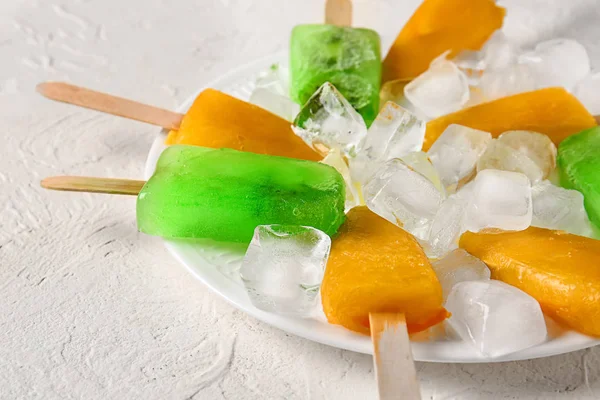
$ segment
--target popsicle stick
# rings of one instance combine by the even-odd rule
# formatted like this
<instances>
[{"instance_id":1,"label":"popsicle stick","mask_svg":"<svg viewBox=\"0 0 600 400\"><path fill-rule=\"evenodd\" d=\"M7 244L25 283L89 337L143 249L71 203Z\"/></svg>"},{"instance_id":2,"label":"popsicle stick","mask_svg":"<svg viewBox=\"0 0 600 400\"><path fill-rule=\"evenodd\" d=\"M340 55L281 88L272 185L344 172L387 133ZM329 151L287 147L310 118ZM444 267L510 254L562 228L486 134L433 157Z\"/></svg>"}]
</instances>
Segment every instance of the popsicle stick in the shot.
<instances>
[{"instance_id":1,"label":"popsicle stick","mask_svg":"<svg viewBox=\"0 0 600 400\"><path fill-rule=\"evenodd\" d=\"M372 340L374 348L374 363L379 395L379 400L417 400L421 399L414 362L412 356L406 322L404 314L396 313L370 313L369 316Z\"/></svg>"},{"instance_id":2,"label":"popsicle stick","mask_svg":"<svg viewBox=\"0 0 600 400\"><path fill-rule=\"evenodd\" d=\"M123 179L89 177L71 176L55 176L46 178L41 181L41 186L46 189L62 191L87 192L94 193L116 194L123 195L138 195L146 181Z\"/></svg>"},{"instance_id":3,"label":"popsicle stick","mask_svg":"<svg viewBox=\"0 0 600 400\"><path fill-rule=\"evenodd\" d=\"M39 93L48 98L59 101L110 114L148 123L168 129L179 129L183 115L178 113L126 99L61 82L46 82L38 85L36 89Z\"/></svg>"},{"instance_id":4,"label":"popsicle stick","mask_svg":"<svg viewBox=\"0 0 600 400\"><path fill-rule=\"evenodd\" d=\"M352 0L326 0L325 9L325 23L340 26L352 26Z\"/></svg>"},{"instance_id":5,"label":"popsicle stick","mask_svg":"<svg viewBox=\"0 0 600 400\"><path fill-rule=\"evenodd\" d=\"M594 116L594 117L596 121L596 123L600 125L600 115L598 115Z\"/></svg>"}]
</instances>

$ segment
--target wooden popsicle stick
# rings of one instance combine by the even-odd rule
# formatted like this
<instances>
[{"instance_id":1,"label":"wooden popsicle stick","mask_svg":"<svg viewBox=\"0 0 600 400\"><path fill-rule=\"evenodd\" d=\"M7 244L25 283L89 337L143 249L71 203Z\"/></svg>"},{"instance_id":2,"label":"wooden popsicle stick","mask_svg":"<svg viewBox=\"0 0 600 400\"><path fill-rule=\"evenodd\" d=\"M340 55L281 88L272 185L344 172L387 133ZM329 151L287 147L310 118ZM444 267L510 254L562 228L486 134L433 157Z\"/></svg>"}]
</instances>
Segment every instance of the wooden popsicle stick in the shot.
<instances>
[{"instance_id":1,"label":"wooden popsicle stick","mask_svg":"<svg viewBox=\"0 0 600 400\"><path fill-rule=\"evenodd\" d=\"M46 189L62 191L87 192L94 193L116 194L123 195L137 195L145 184L145 181L137 180L91 177L69 176L55 176L46 178L41 181L41 186Z\"/></svg>"},{"instance_id":2,"label":"wooden popsicle stick","mask_svg":"<svg viewBox=\"0 0 600 400\"><path fill-rule=\"evenodd\" d=\"M178 113L108 94L76 86L62 82L45 82L38 85L36 89L39 93L48 98L59 101L110 114L148 123L168 129L179 129L183 115Z\"/></svg>"},{"instance_id":3,"label":"wooden popsicle stick","mask_svg":"<svg viewBox=\"0 0 600 400\"><path fill-rule=\"evenodd\" d=\"M398 313L370 313L369 317L372 341L374 348L374 364L379 396L379 400L420 400L421 396L414 363L404 314Z\"/></svg>"},{"instance_id":4,"label":"wooden popsicle stick","mask_svg":"<svg viewBox=\"0 0 600 400\"><path fill-rule=\"evenodd\" d=\"M340 26L352 26L352 0L326 0L325 9L325 23Z\"/></svg>"},{"instance_id":5,"label":"wooden popsicle stick","mask_svg":"<svg viewBox=\"0 0 600 400\"><path fill-rule=\"evenodd\" d=\"M600 115L595 115L594 117L596 121L596 123L600 125Z\"/></svg>"}]
</instances>

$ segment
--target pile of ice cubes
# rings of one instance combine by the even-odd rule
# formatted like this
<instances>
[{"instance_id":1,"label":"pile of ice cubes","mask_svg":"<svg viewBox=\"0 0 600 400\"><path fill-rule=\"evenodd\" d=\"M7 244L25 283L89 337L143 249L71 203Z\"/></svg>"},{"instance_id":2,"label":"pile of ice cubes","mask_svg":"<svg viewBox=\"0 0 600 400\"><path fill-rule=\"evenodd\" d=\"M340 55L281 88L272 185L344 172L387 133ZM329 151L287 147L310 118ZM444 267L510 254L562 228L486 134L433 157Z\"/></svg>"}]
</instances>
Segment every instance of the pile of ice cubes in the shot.
<instances>
[{"instance_id":1,"label":"pile of ice cubes","mask_svg":"<svg viewBox=\"0 0 600 400\"><path fill-rule=\"evenodd\" d=\"M393 81L385 83L381 97L403 105L418 115L434 118L483 102L519 93L550 87L562 87L574 94L593 115L600 114L600 100L597 94L600 90L600 72L591 71L589 56L585 48L576 41L568 39L555 39L542 42L530 49L523 49L512 42L499 29L488 40L480 51L462 51L449 60L450 52L443 54L432 62L429 69L409 83L401 81Z\"/></svg>"},{"instance_id":2,"label":"pile of ice cubes","mask_svg":"<svg viewBox=\"0 0 600 400\"><path fill-rule=\"evenodd\" d=\"M563 230L574 234L593 237L594 233L583 205L583 196L578 192L556 186L556 147L546 135L530 131L507 131L494 140L491 133L459 125L450 125L426 153L422 150L427 120L485 101L521 92L553 86L562 86L576 95L592 113L600 113L600 73L591 73L587 52L578 42L565 39L546 41L527 51L517 48L498 30L480 51L463 51L451 60L446 53L434 60L427 71L409 83L402 81L387 82L382 88L381 97L388 100L381 105L380 113L369 129L359 115L333 85L325 83L301 109L288 98L287 70L275 65L259 76L249 101L293 122L293 131L310 146L325 155L322 161L338 170L346 182L346 209L365 204L375 213L414 235L430 258L443 289L445 306L453 315L447 322L451 330L486 356L498 357L536 345L547 339L547 329L538 301L521 290L490 278L490 270L483 262L458 247L459 237L466 231L478 232L490 228L512 231L524 230L530 226ZM320 311L319 290L329 255L331 240L326 234L311 227L270 225L257 227L240 272L250 299L255 306L265 311L300 317L311 317Z\"/></svg>"}]
</instances>

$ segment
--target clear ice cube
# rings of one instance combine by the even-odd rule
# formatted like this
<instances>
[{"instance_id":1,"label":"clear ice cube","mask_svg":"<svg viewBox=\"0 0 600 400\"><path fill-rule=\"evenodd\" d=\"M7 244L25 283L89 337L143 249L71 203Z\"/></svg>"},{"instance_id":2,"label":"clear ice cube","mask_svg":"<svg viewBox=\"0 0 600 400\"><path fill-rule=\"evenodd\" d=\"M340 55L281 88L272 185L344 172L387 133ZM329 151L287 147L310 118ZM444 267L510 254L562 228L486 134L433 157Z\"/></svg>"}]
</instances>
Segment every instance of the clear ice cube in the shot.
<instances>
[{"instance_id":1,"label":"clear ice cube","mask_svg":"<svg viewBox=\"0 0 600 400\"><path fill-rule=\"evenodd\" d=\"M387 160L393 158L399 157L413 151L420 151L422 147L425 134L426 123L407 110L392 102L387 102L380 111L377 117L369 129L361 150L366 153L373 159L380 159Z\"/></svg>"},{"instance_id":2,"label":"clear ice cube","mask_svg":"<svg viewBox=\"0 0 600 400\"><path fill-rule=\"evenodd\" d=\"M351 177L349 167L339 149L332 149L321 162L322 163L333 167L343 176L346 186L346 197L345 208L348 210L359 204L359 195L356 184L353 181Z\"/></svg>"},{"instance_id":3,"label":"clear ice cube","mask_svg":"<svg viewBox=\"0 0 600 400\"><path fill-rule=\"evenodd\" d=\"M574 89L574 94L592 115L600 115L600 73L595 73L589 74L576 85Z\"/></svg>"},{"instance_id":4,"label":"clear ice cube","mask_svg":"<svg viewBox=\"0 0 600 400\"><path fill-rule=\"evenodd\" d=\"M489 280L491 273L486 264L463 249L456 249L444 257L432 263L433 268L441 284L443 292L444 299L446 299L455 285L461 282L468 281Z\"/></svg>"},{"instance_id":5,"label":"clear ice cube","mask_svg":"<svg viewBox=\"0 0 600 400\"><path fill-rule=\"evenodd\" d=\"M498 140L493 140L488 146L486 150L477 163L477 172L490 169L516 172L521 173L527 176L531 182L535 183L539 181L543 178L543 172L537 164L525 154L505 144Z\"/></svg>"},{"instance_id":6,"label":"clear ice cube","mask_svg":"<svg viewBox=\"0 0 600 400\"><path fill-rule=\"evenodd\" d=\"M433 164L427 153L420 151L417 151L408 153L400 157L401 160L411 168L427 178L441 193L445 195L445 189L441 181L441 179L437 170L433 165Z\"/></svg>"},{"instance_id":7,"label":"clear ice cube","mask_svg":"<svg viewBox=\"0 0 600 400\"><path fill-rule=\"evenodd\" d=\"M582 194L575 190L570 190L555 186L547 180L537 184L532 187L532 194L533 210L532 225L543 228L562 230L578 235L593 237L593 230L587 214L584 207L584 199Z\"/></svg>"},{"instance_id":8,"label":"clear ice cube","mask_svg":"<svg viewBox=\"0 0 600 400\"><path fill-rule=\"evenodd\" d=\"M501 30L496 30L488 39L482 48L481 52L483 55L483 60L484 68L493 70L498 69L503 69L516 62L519 50L517 46L509 41Z\"/></svg>"},{"instance_id":9,"label":"clear ice cube","mask_svg":"<svg viewBox=\"0 0 600 400\"><path fill-rule=\"evenodd\" d=\"M425 134L425 122L400 106L392 102L387 102L381 110L373 123L368 130L367 134L358 147L356 158L353 168L353 176L360 182L365 183L379 167L388 160L401 157L409 153L421 150Z\"/></svg>"},{"instance_id":10,"label":"clear ice cube","mask_svg":"<svg viewBox=\"0 0 600 400\"><path fill-rule=\"evenodd\" d=\"M556 168L556 161L557 151L556 147L552 141L547 135L533 131L519 130L503 132L498 139L498 141L513 148L526 155L538 165L542 171L544 180Z\"/></svg>"},{"instance_id":11,"label":"clear ice cube","mask_svg":"<svg viewBox=\"0 0 600 400\"><path fill-rule=\"evenodd\" d=\"M320 144L325 145L328 149L336 148L341 150L346 156L352 157L356 156L356 148L368 132L363 119L337 89L330 83L326 81L313 95L301 109L294 122L293 131L308 144L314 148Z\"/></svg>"},{"instance_id":12,"label":"clear ice cube","mask_svg":"<svg viewBox=\"0 0 600 400\"><path fill-rule=\"evenodd\" d=\"M487 100L484 96L482 91L480 87L475 86L471 86L470 89L470 98L466 105L465 103L465 108L471 107L482 103L487 101Z\"/></svg>"},{"instance_id":13,"label":"clear ice cube","mask_svg":"<svg viewBox=\"0 0 600 400\"><path fill-rule=\"evenodd\" d=\"M485 68L485 63L483 57L483 53L479 51L467 50L463 50L456 55L452 60L463 73L467 76L469 85L474 86L478 85Z\"/></svg>"},{"instance_id":14,"label":"clear ice cube","mask_svg":"<svg viewBox=\"0 0 600 400\"><path fill-rule=\"evenodd\" d=\"M544 318L539 303L526 293L517 288L496 280L487 281L469 281L457 283L449 294L445 306L452 315L448 321L451 326L462 339L470 343L485 356L492 357L498 357L519 351L539 344L545 341L547 336L547 330Z\"/></svg>"},{"instance_id":15,"label":"clear ice cube","mask_svg":"<svg viewBox=\"0 0 600 400\"><path fill-rule=\"evenodd\" d=\"M387 162L382 170L378 171L365 186L363 192L367 205L372 211L393 223L403 228L420 239L427 240L431 223L444 198L443 194L426 177L412 169L400 159L394 159Z\"/></svg>"},{"instance_id":16,"label":"clear ice cube","mask_svg":"<svg viewBox=\"0 0 600 400\"><path fill-rule=\"evenodd\" d=\"M590 72L590 60L585 47L575 40L565 39L553 39L538 44L533 51L521 54L519 57L519 63L529 65L534 73L539 88L561 86L570 91L574 88L577 83L587 76Z\"/></svg>"},{"instance_id":17,"label":"clear ice cube","mask_svg":"<svg viewBox=\"0 0 600 400\"><path fill-rule=\"evenodd\" d=\"M484 72L479 82L479 88L486 101L489 101L523 92L531 91L536 89L536 77L531 67L526 64L512 64L500 69L489 69Z\"/></svg>"},{"instance_id":18,"label":"clear ice cube","mask_svg":"<svg viewBox=\"0 0 600 400\"><path fill-rule=\"evenodd\" d=\"M492 137L490 133L474 129L459 125L453 124L448 127L429 149L428 154L433 164L438 171L443 184L449 193L455 192L459 184L469 180L475 172L476 165L479 158L485 150Z\"/></svg>"},{"instance_id":19,"label":"clear ice cube","mask_svg":"<svg viewBox=\"0 0 600 400\"><path fill-rule=\"evenodd\" d=\"M461 109L469 101L469 84L468 77L451 61L439 58L431 64L429 69L405 86L404 92L406 97L413 105L427 116L431 118L435 118Z\"/></svg>"},{"instance_id":20,"label":"clear ice cube","mask_svg":"<svg viewBox=\"0 0 600 400\"><path fill-rule=\"evenodd\" d=\"M491 169L487 169L478 173L475 179L465 218L465 228L470 231L475 232L488 228L494 228L517 231L525 229L531 225L532 215L531 186L528 178L524 174L513 172Z\"/></svg>"},{"instance_id":21,"label":"clear ice cube","mask_svg":"<svg viewBox=\"0 0 600 400\"><path fill-rule=\"evenodd\" d=\"M288 97L277 93L265 88L256 87L249 98L249 102L265 109L276 115L277 115L289 121L293 121L300 109L300 106L294 102Z\"/></svg>"},{"instance_id":22,"label":"clear ice cube","mask_svg":"<svg viewBox=\"0 0 600 400\"><path fill-rule=\"evenodd\" d=\"M427 255L432 258L439 258L458 247L458 241L461 234L465 232L464 221L468 200L464 199L456 194L450 196L442 203L435 216L432 223L428 243L426 247Z\"/></svg>"},{"instance_id":23,"label":"clear ice cube","mask_svg":"<svg viewBox=\"0 0 600 400\"><path fill-rule=\"evenodd\" d=\"M485 64L484 60L483 53L479 51L469 50L461 50L452 60L461 70L466 71L483 71L485 68Z\"/></svg>"},{"instance_id":24,"label":"clear ice cube","mask_svg":"<svg viewBox=\"0 0 600 400\"><path fill-rule=\"evenodd\" d=\"M455 194L457 196L468 201L470 198L473 194L474 185L474 181L472 180L459 187Z\"/></svg>"},{"instance_id":25,"label":"clear ice cube","mask_svg":"<svg viewBox=\"0 0 600 400\"><path fill-rule=\"evenodd\" d=\"M480 51L466 50L461 51L452 61L465 73L468 78L470 85L475 86L480 85L485 70L486 82L485 84L488 88L488 92L497 92L496 96L500 97L501 84L500 77L508 75L510 78L510 73L506 72L498 74L492 72L501 71L516 63L518 48L513 44L509 42L501 30L496 30L486 42ZM471 100L469 104L477 104ZM473 96L473 92L471 92L471 97Z\"/></svg>"},{"instance_id":26,"label":"clear ice cube","mask_svg":"<svg viewBox=\"0 0 600 400\"><path fill-rule=\"evenodd\" d=\"M319 291L331 245L331 240L329 236L318 230L310 227L275 225L263 225L256 228L254 234L243 261L240 271L241 277L251 301L258 308L265 311L297 316L307 316L311 314L317 305L317 296Z\"/></svg>"}]
</instances>

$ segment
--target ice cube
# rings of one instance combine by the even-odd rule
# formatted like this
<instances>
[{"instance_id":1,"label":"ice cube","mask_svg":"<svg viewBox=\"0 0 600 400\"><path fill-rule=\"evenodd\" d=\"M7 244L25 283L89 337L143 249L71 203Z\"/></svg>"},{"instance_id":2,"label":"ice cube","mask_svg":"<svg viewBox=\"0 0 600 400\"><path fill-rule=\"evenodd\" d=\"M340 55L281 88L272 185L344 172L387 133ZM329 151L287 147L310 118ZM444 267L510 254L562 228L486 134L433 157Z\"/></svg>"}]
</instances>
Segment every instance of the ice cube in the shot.
<instances>
[{"instance_id":1,"label":"ice cube","mask_svg":"<svg viewBox=\"0 0 600 400\"><path fill-rule=\"evenodd\" d=\"M463 199L469 200L470 198L473 194L474 185L474 181L472 180L459 187L455 194L459 197Z\"/></svg>"},{"instance_id":2,"label":"ice cube","mask_svg":"<svg viewBox=\"0 0 600 400\"><path fill-rule=\"evenodd\" d=\"M360 150L370 155L370 158L387 160L401 156L414 151L420 151L422 147L425 134L426 123L407 110L392 102L387 102L381 110L370 128L362 146Z\"/></svg>"},{"instance_id":3,"label":"ice cube","mask_svg":"<svg viewBox=\"0 0 600 400\"><path fill-rule=\"evenodd\" d=\"M466 108L474 106L484 102L488 100L484 97L483 92L479 87L475 86L471 86L470 89L470 97L469 101L465 104L464 108Z\"/></svg>"},{"instance_id":4,"label":"ice cube","mask_svg":"<svg viewBox=\"0 0 600 400\"><path fill-rule=\"evenodd\" d=\"M465 220L465 228L470 231L477 232L486 228L496 228L506 230L523 230L530 226L532 218L532 211L531 188L529 180L524 174L492 169L487 169L478 173L475 179L471 197L467 209Z\"/></svg>"},{"instance_id":5,"label":"ice cube","mask_svg":"<svg viewBox=\"0 0 600 400\"><path fill-rule=\"evenodd\" d=\"M442 183L437 170L433 165L427 153L420 151L415 151L401 156L400 159L411 168L427 178L441 193L445 195L445 189Z\"/></svg>"},{"instance_id":6,"label":"ice cube","mask_svg":"<svg viewBox=\"0 0 600 400\"><path fill-rule=\"evenodd\" d=\"M557 151L556 147L552 141L547 135L533 131L519 130L503 132L498 139L498 141L511 147L526 155L538 165L542 171L544 179L556 168L556 159Z\"/></svg>"},{"instance_id":7,"label":"ice cube","mask_svg":"<svg viewBox=\"0 0 600 400\"><path fill-rule=\"evenodd\" d=\"M532 183L540 181L543 177L543 172L539 166L525 154L505 144L498 140L493 140L489 145L484 153L477 162L477 171L479 172L483 170L492 169L517 172L521 173L527 176Z\"/></svg>"},{"instance_id":8,"label":"ice cube","mask_svg":"<svg viewBox=\"0 0 600 400\"><path fill-rule=\"evenodd\" d=\"M439 258L458 247L458 241L461 234L465 232L464 223L465 213L469 201L455 194L447 198L441 205L436 214L431 226L430 234L426 251L428 256L432 258Z\"/></svg>"},{"instance_id":9,"label":"ice cube","mask_svg":"<svg viewBox=\"0 0 600 400\"><path fill-rule=\"evenodd\" d=\"M446 299L454 286L460 282L466 281L489 280L491 273L486 264L463 249L456 249L443 258L432 263L433 268L441 284L443 292L444 299Z\"/></svg>"},{"instance_id":10,"label":"ice cube","mask_svg":"<svg viewBox=\"0 0 600 400\"><path fill-rule=\"evenodd\" d=\"M496 30L486 42L482 48L481 52L483 55L483 64L485 69L492 70L503 69L516 62L518 53L519 51L517 46L509 41L501 30Z\"/></svg>"},{"instance_id":11,"label":"ice cube","mask_svg":"<svg viewBox=\"0 0 600 400\"><path fill-rule=\"evenodd\" d=\"M319 291L331 245L331 238L324 233L311 227L276 225L261 225L256 228L254 234L243 261L240 271L241 277L251 301L256 307L265 311L297 316L309 316L316 306Z\"/></svg>"},{"instance_id":12,"label":"ice cube","mask_svg":"<svg viewBox=\"0 0 600 400\"><path fill-rule=\"evenodd\" d=\"M508 41L501 30L496 30L486 42L480 51L466 50L461 51L452 61L457 65L459 69L465 73L468 78L470 86L479 86L485 73L487 82L488 92L494 89L498 92L502 89L502 82L500 77L512 75L507 72L496 74L494 72L503 70L516 63L518 50L516 46ZM478 103L471 100L469 104L474 104ZM497 93L496 97L502 97ZM474 92L471 91L471 97Z\"/></svg>"},{"instance_id":13,"label":"ice cube","mask_svg":"<svg viewBox=\"0 0 600 400\"><path fill-rule=\"evenodd\" d=\"M483 71L485 68L485 63L483 53L479 51L469 50L462 50L451 60L460 69L464 71Z\"/></svg>"},{"instance_id":14,"label":"ice cube","mask_svg":"<svg viewBox=\"0 0 600 400\"><path fill-rule=\"evenodd\" d=\"M356 147L366 135L367 129L363 119L352 106L331 83L325 82L315 93L301 109L294 122L293 131L314 149L316 145L322 144L329 148L338 148L347 156L352 157L356 155Z\"/></svg>"},{"instance_id":15,"label":"ice cube","mask_svg":"<svg viewBox=\"0 0 600 400\"><path fill-rule=\"evenodd\" d=\"M575 190L570 190L555 186L546 180L537 184L532 187L532 196L533 210L532 225L543 228L563 230L575 234L584 236L593 237L593 230L584 206L582 194Z\"/></svg>"},{"instance_id":16,"label":"ice cube","mask_svg":"<svg viewBox=\"0 0 600 400\"><path fill-rule=\"evenodd\" d=\"M260 73L255 82L256 88L261 88L269 90L270 92L289 97L289 72L287 68L283 67L280 64L276 63L271 65L268 69Z\"/></svg>"},{"instance_id":17,"label":"ice cube","mask_svg":"<svg viewBox=\"0 0 600 400\"><path fill-rule=\"evenodd\" d=\"M535 90L536 86L536 79L534 73L529 65L525 64L512 64L500 69L489 69L484 72L480 79L479 86L482 95L486 101L489 101L519 93Z\"/></svg>"},{"instance_id":18,"label":"ice cube","mask_svg":"<svg viewBox=\"0 0 600 400\"><path fill-rule=\"evenodd\" d=\"M428 154L433 164L438 171L443 184L449 193L455 192L459 184L469 180L475 172L476 165L477 161L486 148L492 137L490 133L474 129L459 125L453 124L448 127L429 149Z\"/></svg>"},{"instance_id":19,"label":"ice cube","mask_svg":"<svg viewBox=\"0 0 600 400\"><path fill-rule=\"evenodd\" d=\"M464 50L457 54L452 60L463 73L467 76L469 85L474 86L478 85L485 68L485 65L482 51Z\"/></svg>"},{"instance_id":20,"label":"ice cube","mask_svg":"<svg viewBox=\"0 0 600 400\"><path fill-rule=\"evenodd\" d=\"M478 85L483 71L492 71L505 69L511 65L516 63L519 50L517 46L508 40L501 30L496 30L488 39L480 51L468 50L464 50L458 53L456 57L452 60L461 70L467 74L471 85Z\"/></svg>"},{"instance_id":21,"label":"ice cube","mask_svg":"<svg viewBox=\"0 0 600 400\"><path fill-rule=\"evenodd\" d=\"M433 62L428 70L406 85L404 92L406 97L413 105L427 116L431 118L435 118L461 109L469 101L469 84L467 76L451 61L443 59L438 59Z\"/></svg>"},{"instance_id":22,"label":"ice cube","mask_svg":"<svg viewBox=\"0 0 600 400\"><path fill-rule=\"evenodd\" d=\"M293 120L300 110L300 106L294 102L288 97L274 92L266 88L256 87L249 98L249 102L265 109L289 121L293 121Z\"/></svg>"},{"instance_id":23,"label":"ice cube","mask_svg":"<svg viewBox=\"0 0 600 400\"><path fill-rule=\"evenodd\" d=\"M345 208L348 210L359 204L359 196L357 187L351 177L349 167L339 149L332 149L321 162L327 165L334 167L343 177L346 185L346 197Z\"/></svg>"},{"instance_id":24,"label":"ice cube","mask_svg":"<svg viewBox=\"0 0 600 400\"><path fill-rule=\"evenodd\" d=\"M555 39L543 42L537 45L534 50L520 55L519 60L519 64L526 64L530 66L537 80L538 88L561 86L570 91L574 88L577 83L587 76L590 72L590 62L588 54L584 46L575 40L565 39Z\"/></svg>"},{"instance_id":25,"label":"ice cube","mask_svg":"<svg viewBox=\"0 0 600 400\"><path fill-rule=\"evenodd\" d=\"M539 303L526 293L517 288L496 280L487 281L470 281L457 283L449 294L445 306L452 315L448 321L461 338L470 343L484 355L491 357L498 357L519 351L539 344L545 341L547 336L547 330L542 312Z\"/></svg>"},{"instance_id":26,"label":"ice cube","mask_svg":"<svg viewBox=\"0 0 600 400\"><path fill-rule=\"evenodd\" d=\"M575 86L574 91L575 96L578 98L592 115L600 115L600 72L589 74Z\"/></svg>"},{"instance_id":27,"label":"ice cube","mask_svg":"<svg viewBox=\"0 0 600 400\"><path fill-rule=\"evenodd\" d=\"M358 181L363 183L368 180L381 164L391 159L400 157L408 153L421 150L425 133L425 122L421 120L408 111L393 102L387 102L381 110L369 129L368 133L358 147L356 159L353 166L353 175Z\"/></svg>"},{"instance_id":28,"label":"ice cube","mask_svg":"<svg viewBox=\"0 0 600 400\"><path fill-rule=\"evenodd\" d=\"M365 186L363 191L367 205L372 211L393 223L403 228L418 238L427 240L431 223L444 198L443 194L435 188L434 184L421 174L411 168L399 159L394 159L387 162L382 170L378 171Z\"/></svg>"}]
</instances>

